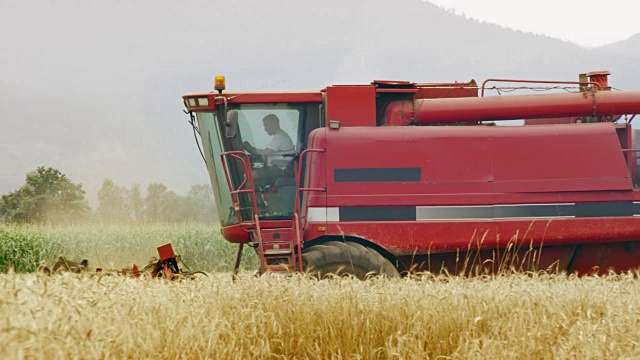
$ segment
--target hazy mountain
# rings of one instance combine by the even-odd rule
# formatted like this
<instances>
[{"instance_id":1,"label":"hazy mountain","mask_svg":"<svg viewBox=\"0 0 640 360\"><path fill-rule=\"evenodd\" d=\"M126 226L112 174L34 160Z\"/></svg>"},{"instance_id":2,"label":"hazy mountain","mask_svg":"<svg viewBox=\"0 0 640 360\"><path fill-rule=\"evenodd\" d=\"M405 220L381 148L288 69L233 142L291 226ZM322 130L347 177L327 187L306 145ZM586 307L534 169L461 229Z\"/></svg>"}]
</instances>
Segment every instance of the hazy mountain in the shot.
<instances>
[{"instance_id":1,"label":"hazy mountain","mask_svg":"<svg viewBox=\"0 0 640 360\"><path fill-rule=\"evenodd\" d=\"M611 84L620 89L639 89L635 66L640 47L638 38L596 49L586 49L564 41L507 29L458 16L419 0L365 0L308 2L293 0L220 2L207 0L105 1L49 0L36 3L18 0L0 1L0 42L3 46L0 67L0 195L21 186L25 173L40 165L58 167L93 195L105 177L121 184L160 182L183 194L191 184L209 181L181 105L181 94L211 90L214 74L226 74L228 90L319 89L335 83L367 83L374 79L394 79L424 82L482 79L496 77L562 79L575 80L580 72L606 69L612 71Z\"/></svg>"},{"instance_id":2,"label":"hazy mountain","mask_svg":"<svg viewBox=\"0 0 640 360\"><path fill-rule=\"evenodd\" d=\"M625 40L613 43L609 45L603 46L599 48L600 50L625 56L632 57L640 57L640 34L636 34Z\"/></svg>"}]
</instances>

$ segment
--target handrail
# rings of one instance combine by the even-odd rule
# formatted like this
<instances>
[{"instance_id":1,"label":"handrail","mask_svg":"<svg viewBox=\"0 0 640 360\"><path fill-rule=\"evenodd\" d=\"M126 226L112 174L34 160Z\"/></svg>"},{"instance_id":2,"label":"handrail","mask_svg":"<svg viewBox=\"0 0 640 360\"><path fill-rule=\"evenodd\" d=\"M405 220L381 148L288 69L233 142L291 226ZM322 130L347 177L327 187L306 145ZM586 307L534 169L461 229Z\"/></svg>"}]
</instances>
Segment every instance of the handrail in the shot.
<instances>
[{"instance_id":1,"label":"handrail","mask_svg":"<svg viewBox=\"0 0 640 360\"><path fill-rule=\"evenodd\" d=\"M299 217L297 213L293 213L293 224L295 232L296 240L297 251L298 267L299 272L301 273L303 272L302 259L302 242L301 238L300 231Z\"/></svg>"},{"instance_id":2,"label":"handrail","mask_svg":"<svg viewBox=\"0 0 640 360\"><path fill-rule=\"evenodd\" d=\"M603 89L600 84L592 81L562 81L540 80L535 80L513 79L505 79L491 78L486 80L482 83L481 90L481 97L484 97L485 89L485 85L489 82L502 82L525 83L555 84L580 85L591 85L595 86L599 90Z\"/></svg>"},{"instance_id":3,"label":"handrail","mask_svg":"<svg viewBox=\"0 0 640 360\"><path fill-rule=\"evenodd\" d=\"M299 157L298 167L296 173L296 194L294 208L294 214L298 214L300 203L299 199L300 197L300 191L327 191L323 188L301 188L300 185L302 167L304 163L304 157L307 153L311 152L322 153L326 152L326 149L307 149L302 151Z\"/></svg>"},{"instance_id":4,"label":"handrail","mask_svg":"<svg viewBox=\"0 0 640 360\"><path fill-rule=\"evenodd\" d=\"M306 149L300 153L298 164L296 171L296 187L293 220L293 225L295 232L297 249L298 267L299 271L303 273L302 260L302 237L300 233L300 227L301 227L299 214L301 191L327 191L323 188L301 188L300 186L301 176L305 155L310 152L322 153L326 152L326 149Z\"/></svg>"},{"instance_id":5,"label":"handrail","mask_svg":"<svg viewBox=\"0 0 640 360\"><path fill-rule=\"evenodd\" d=\"M223 168L230 193L234 202L234 207L239 223L243 222L240 211L240 199L238 194L243 193L248 193L251 195L253 215L257 215L258 211L257 202L255 196L255 190L253 178L251 170L251 163L248 154L243 151L227 151L229 152L224 152L220 155ZM244 178L241 184L234 190L225 159L227 156L235 159L241 162L244 172ZM248 182L249 188L247 189L243 189Z\"/></svg>"}]
</instances>

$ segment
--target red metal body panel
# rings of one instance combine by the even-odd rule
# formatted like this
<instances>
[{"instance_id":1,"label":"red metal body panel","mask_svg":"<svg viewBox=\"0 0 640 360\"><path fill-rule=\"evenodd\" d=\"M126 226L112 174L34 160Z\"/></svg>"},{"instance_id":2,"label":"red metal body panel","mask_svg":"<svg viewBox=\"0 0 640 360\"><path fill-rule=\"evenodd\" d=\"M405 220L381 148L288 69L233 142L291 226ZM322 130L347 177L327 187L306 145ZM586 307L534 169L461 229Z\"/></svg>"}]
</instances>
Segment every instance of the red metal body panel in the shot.
<instances>
[{"instance_id":1,"label":"red metal body panel","mask_svg":"<svg viewBox=\"0 0 640 360\"><path fill-rule=\"evenodd\" d=\"M376 95L376 88L372 85L366 85L362 86L331 86L326 88L326 118L327 122L335 120L340 121L341 126L376 126L376 107L375 103Z\"/></svg>"},{"instance_id":2,"label":"red metal body panel","mask_svg":"<svg viewBox=\"0 0 640 360\"><path fill-rule=\"evenodd\" d=\"M468 194L531 193L573 191L629 190L633 187L613 123L594 124L538 126L529 128L484 126L415 128L409 127L342 129L326 133L328 195L330 199L335 196L389 195L394 197L406 195L418 196L425 194ZM395 183L375 182L333 182L332 171L344 168L422 168L420 181ZM467 198L470 204L475 203L472 196ZM588 163L581 162L588 153Z\"/></svg>"},{"instance_id":3,"label":"red metal body panel","mask_svg":"<svg viewBox=\"0 0 640 360\"><path fill-rule=\"evenodd\" d=\"M319 91L304 91L300 92L258 92L236 93L228 93L226 91L223 95L227 100L227 104L248 104L271 103L321 103L323 100L323 93ZM213 99L219 95L212 93L195 93L193 94L188 94L183 96L183 99L206 97L209 99L210 107L195 107L190 109L197 110L211 110L215 109L215 103Z\"/></svg>"},{"instance_id":4,"label":"red metal body panel","mask_svg":"<svg viewBox=\"0 0 640 360\"><path fill-rule=\"evenodd\" d=\"M173 250L171 244L166 244L157 248L159 254L160 260L164 261L168 259L175 258L175 255Z\"/></svg>"},{"instance_id":5,"label":"red metal body panel","mask_svg":"<svg viewBox=\"0 0 640 360\"><path fill-rule=\"evenodd\" d=\"M246 229L242 224L236 224L234 225L221 227L221 233L223 237L228 241L234 243L248 243L250 240L249 232ZM291 222L284 220L272 220L268 221L262 221L261 224L266 228L285 228L291 226Z\"/></svg>"},{"instance_id":6,"label":"red metal body panel","mask_svg":"<svg viewBox=\"0 0 640 360\"><path fill-rule=\"evenodd\" d=\"M460 273L464 262L469 258L472 260L465 271L469 272L477 265L489 260L488 267L495 271L505 259L524 261L534 256L535 262L521 264L523 270L543 270L548 268L584 274L595 273L603 274L610 270L619 271L631 270L640 266L639 253L635 243L639 238L640 218L626 219L582 219L546 220L507 222L403 222L399 223L361 222L329 224L327 231L318 231L326 225L310 224L308 234L312 239L327 235L354 237L370 241L390 251L406 270L439 272L444 268L451 273ZM618 231L621 225L627 231ZM617 233L611 234L613 228Z\"/></svg>"},{"instance_id":7,"label":"red metal body panel","mask_svg":"<svg viewBox=\"0 0 640 360\"><path fill-rule=\"evenodd\" d=\"M636 191L622 191L612 192L608 191L588 192L540 193L494 193L488 192L484 194L480 193L464 193L416 194L411 193L403 194L389 194L389 191L384 192L384 186L367 186L367 189L356 195L344 194L340 195L333 193L325 196L317 195L311 198L315 201L309 201L309 207L321 207L328 203L328 207L354 206L357 200L357 206L385 206L391 204L395 206L414 206L418 204L428 204L432 206L449 206L507 204L541 204L564 203L574 203L640 201L640 194ZM366 194L367 190L373 191L370 195ZM535 200L532 200L532 195L535 195Z\"/></svg>"},{"instance_id":8,"label":"red metal body panel","mask_svg":"<svg viewBox=\"0 0 640 360\"><path fill-rule=\"evenodd\" d=\"M517 241L527 246L584 244L636 240L640 240L640 217L628 217L624 218L593 218L539 219L468 221L418 221L396 222L350 222L328 223L328 233L354 236L369 240L385 248L396 256L448 252L459 250L504 248L512 238L516 237Z\"/></svg>"},{"instance_id":9,"label":"red metal body panel","mask_svg":"<svg viewBox=\"0 0 640 360\"><path fill-rule=\"evenodd\" d=\"M307 92L271 92L249 93L240 93L236 94L232 93L225 93L229 103L234 104L238 103L242 104L247 103L320 103L323 99L323 94L318 91L311 91Z\"/></svg>"},{"instance_id":10,"label":"red metal body panel","mask_svg":"<svg viewBox=\"0 0 640 360\"><path fill-rule=\"evenodd\" d=\"M237 224L236 225L226 226L221 227L221 233L224 239L230 242L235 243L245 243L249 242L249 236L248 232L243 229L241 225Z\"/></svg>"},{"instance_id":11,"label":"red metal body panel","mask_svg":"<svg viewBox=\"0 0 640 360\"><path fill-rule=\"evenodd\" d=\"M627 165L621 158L621 146L614 126L608 122L599 124L587 124L577 127L573 125L529 128L519 127L493 127L496 131L491 135L493 172L495 184L494 191L498 193L507 192L582 191L609 190L632 190L633 186ZM582 164L576 161L585 160Z\"/></svg>"},{"instance_id":12,"label":"red metal body panel","mask_svg":"<svg viewBox=\"0 0 640 360\"><path fill-rule=\"evenodd\" d=\"M584 204L588 207L640 203L640 194L634 190L616 127L612 122L574 125L553 125L529 127L466 126L460 127L377 127L343 128L336 130L322 129L313 133L309 143L309 148L327 148L326 154L314 154L314 163L308 163L308 187L326 187L326 193L309 196L306 207L328 208L336 214L344 209L390 208L392 213L403 207L465 207L501 205L540 204ZM545 247L537 261L541 269L557 262L561 269L591 272L593 264L577 255L576 246L593 246L604 271L612 267L623 270L640 265L640 261L625 253L618 259L604 256L608 252L625 247L624 242L640 240L640 216L595 216L575 214L569 217L496 219L446 219L399 221L370 220L350 221L328 218L324 221L309 220L305 229L305 239L312 240L325 235L363 239L386 249L406 266L419 257L450 264L458 254L469 250L505 248L512 237L525 247ZM370 181L365 178L348 181L337 179L337 171L348 169L414 169L421 168L420 177L410 181Z\"/></svg>"},{"instance_id":13,"label":"red metal body panel","mask_svg":"<svg viewBox=\"0 0 640 360\"><path fill-rule=\"evenodd\" d=\"M472 80L472 81L465 83L453 83L431 84L417 84L418 91L414 98L417 99L425 99L448 98L471 97L478 97L478 88L476 82Z\"/></svg>"},{"instance_id":14,"label":"red metal body panel","mask_svg":"<svg viewBox=\"0 0 640 360\"><path fill-rule=\"evenodd\" d=\"M536 118L553 118L577 116L614 115L640 113L640 92L636 91L620 92L598 92L539 95L505 96L470 98L430 99L416 100L415 121L420 124L458 122L502 120Z\"/></svg>"}]
</instances>

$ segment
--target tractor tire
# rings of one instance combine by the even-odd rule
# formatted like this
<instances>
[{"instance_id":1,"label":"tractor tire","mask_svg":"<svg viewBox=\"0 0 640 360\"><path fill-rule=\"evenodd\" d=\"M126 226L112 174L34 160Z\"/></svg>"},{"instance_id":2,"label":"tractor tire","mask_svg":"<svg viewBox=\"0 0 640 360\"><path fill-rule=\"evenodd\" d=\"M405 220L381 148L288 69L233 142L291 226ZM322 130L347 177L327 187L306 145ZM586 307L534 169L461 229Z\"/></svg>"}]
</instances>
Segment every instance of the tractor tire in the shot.
<instances>
[{"instance_id":1,"label":"tractor tire","mask_svg":"<svg viewBox=\"0 0 640 360\"><path fill-rule=\"evenodd\" d=\"M381 275L391 278L395 278L399 277L399 273L389 260L376 251L354 242L329 241L303 250L303 267L305 271L321 279L336 276L353 276L363 280L370 277Z\"/></svg>"}]
</instances>

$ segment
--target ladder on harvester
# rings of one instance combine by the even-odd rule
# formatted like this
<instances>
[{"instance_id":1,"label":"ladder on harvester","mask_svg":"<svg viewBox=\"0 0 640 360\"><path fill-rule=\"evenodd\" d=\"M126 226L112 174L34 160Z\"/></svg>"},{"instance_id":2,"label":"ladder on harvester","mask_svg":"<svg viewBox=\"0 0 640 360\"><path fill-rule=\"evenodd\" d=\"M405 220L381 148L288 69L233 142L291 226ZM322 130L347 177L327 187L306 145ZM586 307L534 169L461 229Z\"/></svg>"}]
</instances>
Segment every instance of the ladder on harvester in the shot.
<instances>
[{"instance_id":1,"label":"ladder on harvester","mask_svg":"<svg viewBox=\"0 0 640 360\"><path fill-rule=\"evenodd\" d=\"M298 216L294 213L292 227L261 229L255 190L249 157L244 151L229 151L221 154L222 163L238 220L243 229L248 232L255 247L260 261L260 275L269 272L288 273L302 270L301 255L301 241ZM241 162L244 172L244 179L238 187L234 188L226 165L225 156ZM241 194L248 194L251 199L251 215L250 219L244 219L242 215L240 198ZM239 245L236 261L234 267L234 278L237 274L241 260L244 243Z\"/></svg>"},{"instance_id":2,"label":"ladder on harvester","mask_svg":"<svg viewBox=\"0 0 640 360\"><path fill-rule=\"evenodd\" d=\"M300 196L301 192L319 191L323 192L327 190L323 188L306 188L300 187L303 160L305 155L311 152L324 153L326 149L307 149L301 152L295 173L296 183L295 201L291 228L286 228L260 229L259 220L258 216L254 214L255 229L255 234L258 240L258 252L261 263L261 275L267 271L276 272L291 272L296 271L303 272L302 255L303 241L303 237L301 229L302 225L298 215L300 212ZM252 197L256 210L255 214L257 214L257 204L255 204L255 197Z\"/></svg>"},{"instance_id":3,"label":"ladder on harvester","mask_svg":"<svg viewBox=\"0 0 640 360\"><path fill-rule=\"evenodd\" d=\"M324 192L326 188L308 188L300 187L304 156L310 152L325 153L326 149L307 149L301 152L295 173L296 183L295 201L291 228L260 229L259 220L258 216L254 215L255 229L255 233L258 240L258 253L261 263L260 273L263 274L267 271L276 272L291 272L296 271L303 272L302 255L303 242L302 225L298 214L300 213L300 198L301 192L319 191ZM252 197L256 211L253 214L257 214L257 205L254 197Z\"/></svg>"},{"instance_id":4,"label":"ladder on harvester","mask_svg":"<svg viewBox=\"0 0 640 360\"><path fill-rule=\"evenodd\" d=\"M297 223L297 214L294 214L294 227L261 229L257 214L254 221L256 226L253 230L253 238L257 240L257 251L260 261L260 273L270 272L285 273L298 271L302 271L301 256L301 244Z\"/></svg>"}]
</instances>

